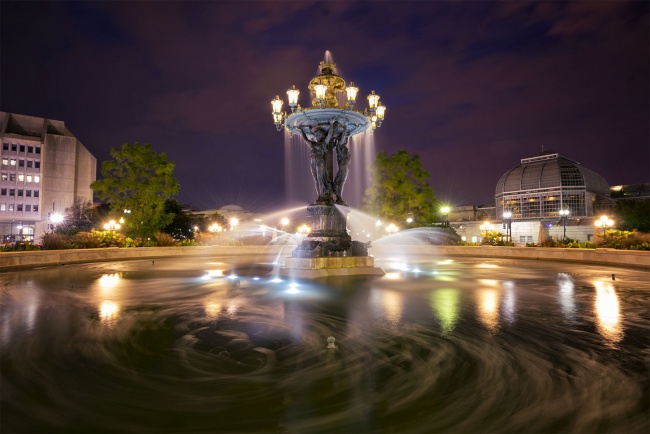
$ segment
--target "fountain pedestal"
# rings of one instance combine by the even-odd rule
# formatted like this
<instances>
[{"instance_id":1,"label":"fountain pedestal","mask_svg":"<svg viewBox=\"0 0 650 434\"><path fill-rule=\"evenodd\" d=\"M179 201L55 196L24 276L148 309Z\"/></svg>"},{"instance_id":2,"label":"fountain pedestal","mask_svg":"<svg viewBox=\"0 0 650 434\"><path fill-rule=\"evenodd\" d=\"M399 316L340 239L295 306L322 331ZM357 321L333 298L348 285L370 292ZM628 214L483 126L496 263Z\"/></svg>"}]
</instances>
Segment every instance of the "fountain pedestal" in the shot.
<instances>
[{"instance_id":1,"label":"fountain pedestal","mask_svg":"<svg viewBox=\"0 0 650 434\"><path fill-rule=\"evenodd\" d=\"M292 256L285 259L285 265L280 274L298 278L314 278L332 276L372 275L384 275L384 271L374 266L374 258L368 255L369 244L353 241L347 231L347 217L349 210L348 206L334 205L318 205L314 204L307 207L312 229L310 235L304 238L300 245L292 252Z\"/></svg>"}]
</instances>

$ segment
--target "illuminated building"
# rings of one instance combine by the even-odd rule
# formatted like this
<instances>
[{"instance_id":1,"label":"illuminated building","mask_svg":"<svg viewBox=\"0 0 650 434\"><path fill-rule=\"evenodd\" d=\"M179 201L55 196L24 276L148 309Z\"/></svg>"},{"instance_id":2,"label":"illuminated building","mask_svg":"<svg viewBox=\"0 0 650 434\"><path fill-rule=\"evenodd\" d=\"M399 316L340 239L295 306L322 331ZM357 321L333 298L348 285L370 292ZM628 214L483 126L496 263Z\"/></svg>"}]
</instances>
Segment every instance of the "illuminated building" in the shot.
<instances>
[{"instance_id":1,"label":"illuminated building","mask_svg":"<svg viewBox=\"0 0 650 434\"><path fill-rule=\"evenodd\" d=\"M67 128L63 121L0 112L1 165L0 192L0 242L33 241L38 243L42 235L49 230L49 218L55 213L64 214L66 208L71 206L76 198L92 202L93 196L90 184L96 180L96 159Z\"/></svg>"}]
</instances>

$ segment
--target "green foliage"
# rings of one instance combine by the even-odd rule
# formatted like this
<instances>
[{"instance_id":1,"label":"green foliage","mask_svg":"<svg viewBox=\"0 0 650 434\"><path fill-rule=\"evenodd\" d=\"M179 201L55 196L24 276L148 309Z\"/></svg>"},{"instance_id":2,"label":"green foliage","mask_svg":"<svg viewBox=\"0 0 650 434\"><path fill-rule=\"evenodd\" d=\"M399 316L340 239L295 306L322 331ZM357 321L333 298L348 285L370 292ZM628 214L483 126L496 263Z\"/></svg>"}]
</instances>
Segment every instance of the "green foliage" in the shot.
<instances>
[{"instance_id":1,"label":"green foliage","mask_svg":"<svg viewBox=\"0 0 650 434\"><path fill-rule=\"evenodd\" d=\"M174 163L168 161L165 153L156 154L149 144L136 143L132 144L125 144L120 148L112 148L110 153L113 160L103 162L101 171L103 179L93 182L91 186L98 198L107 202L113 211L121 214L124 209L132 210L121 231L133 237L150 237L173 221L174 214L165 210L166 200L177 194L180 188L179 183L173 178Z\"/></svg>"},{"instance_id":2,"label":"green foliage","mask_svg":"<svg viewBox=\"0 0 650 434\"><path fill-rule=\"evenodd\" d=\"M18 242L14 244L7 244L0 246L0 252L28 251L32 251L41 250L41 247L30 242Z\"/></svg>"},{"instance_id":3,"label":"green foliage","mask_svg":"<svg viewBox=\"0 0 650 434\"><path fill-rule=\"evenodd\" d=\"M641 200L626 200L618 201L615 206L615 211L617 223L617 227L623 230L631 231L636 230L640 232L649 233L650 231L650 199L645 199Z\"/></svg>"},{"instance_id":4,"label":"green foliage","mask_svg":"<svg viewBox=\"0 0 650 434\"><path fill-rule=\"evenodd\" d=\"M80 231L89 231L97 221L92 202L81 198L82 197L77 197L71 206L65 209L64 222L57 226L56 232L72 235Z\"/></svg>"},{"instance_id":5,"label":"green foliage","mask_svg":"<svg viewBox=\"0 0 650 434\"><path fill-rule=\"evenodd\" d=\"M192 228L197 225L202 230L206 230L206 217L201 214L194 214L189 211L187 206L185 206L174 199L168 199L165 203L165 212L174 215L173 220L166 226L161 229L162 232L172 235L174 239L181 240L194 238L195 234ZM217 212L216 214L220 216Z\"/></svg>"},{"instance_id":6,"label":"green foliage","mask_svg":"<svg viewBox=\"0 0 650 434\"><path fill-rule=\"evenodd\" d=\"M608 230L599 244L600 247L606 247L624 250L647 250L644 248L639 248L636 246L642 246L650 242L650 234L642 233L635 231L613 230Z\"/></svg>"},{"instance_id":7,"label":"green foliage","mask_svg":"<svg viewBox=\"0 0 650 434\"><path fill-rule=\"evenodd\" d=\"M487 231L486 235L482 238L481 245L504 246L514 246L514 244L510 243L505 240L506 239L505 235L500 232L496 231Z\"/></svg>"},{"instance_id":8,"label":"green foliage","mask_svg":"<svg viewBox=\"0 0 650 434\"><path fill-rule=\"evenodd\" d=\"M385 152L380 152L371 170L371 187L367 189L363 198L363 210L388 221L404 222L409 216L413 218L412 226L423 226L431 224L437 219L438 203L433 190L426 181L430 175L422 166L419 156L410 157L406 150L400 150L389 157Z\"/></svg>"}]
</instances>

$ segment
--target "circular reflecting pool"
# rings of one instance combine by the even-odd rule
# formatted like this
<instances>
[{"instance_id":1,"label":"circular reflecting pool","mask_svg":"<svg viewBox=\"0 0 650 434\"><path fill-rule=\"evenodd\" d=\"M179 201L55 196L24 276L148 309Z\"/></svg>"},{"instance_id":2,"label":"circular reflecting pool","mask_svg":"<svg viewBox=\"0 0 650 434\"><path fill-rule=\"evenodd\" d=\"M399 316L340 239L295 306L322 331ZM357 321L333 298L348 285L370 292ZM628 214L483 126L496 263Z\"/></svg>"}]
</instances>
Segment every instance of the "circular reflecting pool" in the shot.
<instances>
[{"instance_id":1,"label":"circular reflecting pool","mask_svg":"<svg viewBox=\"0 0 650 434\"><path fill-rule=\"evenodd\" d=\"M405 256L376 259L387 275L372 279L339 279L311 282L275 278L273 265L246 258L161 259L54 267L1 274L0 396L1 432L270 432L274 433L523 432L649 432L650 278L646 270L559 263ZM329 336L334 337L335 350L327 347Z\"/></svg>"}]
</instances>

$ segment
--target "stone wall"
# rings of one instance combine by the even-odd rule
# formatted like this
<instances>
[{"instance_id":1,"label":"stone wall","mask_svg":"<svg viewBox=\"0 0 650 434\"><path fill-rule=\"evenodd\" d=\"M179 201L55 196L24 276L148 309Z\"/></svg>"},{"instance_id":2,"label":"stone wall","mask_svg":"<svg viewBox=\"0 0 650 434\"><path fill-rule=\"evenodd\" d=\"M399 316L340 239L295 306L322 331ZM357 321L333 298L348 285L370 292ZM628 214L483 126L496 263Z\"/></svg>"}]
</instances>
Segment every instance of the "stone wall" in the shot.
<instances>
[{"instance_id":1,"label":"stone wall","mask_svg":"<svg viewBox=\"0 0 650 434\"><path fill-rule=\"evenodd\" d=\"M263 261L288 258L295 246L244 246L232 247L216 246L141 248L114 248L13 252L0 252L0 271L77 263L96 262L136 259L146 259L185 256L245 256L254 261ZM372 247L369 253L377 258L392 257L403 255L430 255L434 257L445 257L454 256L561 261L578 262L607 265L638 267L650 269L650 251L629 251L610 249L578 249L472 246L440 246L418 245L416 246L394 246Z\"/></svg>"}]
</instances>

